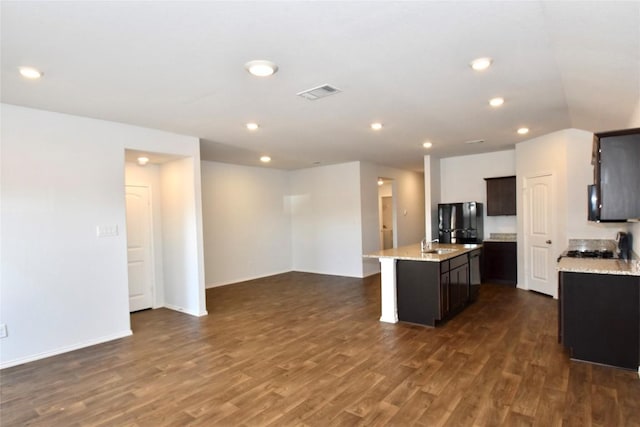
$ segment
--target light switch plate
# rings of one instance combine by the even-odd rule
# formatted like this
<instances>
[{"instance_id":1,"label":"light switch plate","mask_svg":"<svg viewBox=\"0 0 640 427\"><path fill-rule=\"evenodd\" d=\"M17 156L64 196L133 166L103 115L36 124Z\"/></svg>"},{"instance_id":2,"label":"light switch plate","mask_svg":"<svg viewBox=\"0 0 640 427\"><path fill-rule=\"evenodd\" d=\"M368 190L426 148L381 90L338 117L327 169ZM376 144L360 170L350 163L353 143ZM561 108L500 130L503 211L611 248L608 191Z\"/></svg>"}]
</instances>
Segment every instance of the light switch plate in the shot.
<instances>
[{"instance_id":1,"label":"light switch plate","mask_svg":"<svg viewBox=\"0 0 640 427\"><path fill-rule=\"evenodd\" d=\"M118 236L118 226L116 225L100 225L102 226L97 226L96 230L97 234L97 237L111 237Z\"/></svg>"},{"instance_id":2,"label":"light switch plate","mask_svg":"<svg viewBox=\"0 0 640 427\"><path fill-rule=\"evenodd\" d=\"M8 336L7 325L3 323L1 324L0 325L0 338L5 338Z\"/></svg>"}]
</instances>

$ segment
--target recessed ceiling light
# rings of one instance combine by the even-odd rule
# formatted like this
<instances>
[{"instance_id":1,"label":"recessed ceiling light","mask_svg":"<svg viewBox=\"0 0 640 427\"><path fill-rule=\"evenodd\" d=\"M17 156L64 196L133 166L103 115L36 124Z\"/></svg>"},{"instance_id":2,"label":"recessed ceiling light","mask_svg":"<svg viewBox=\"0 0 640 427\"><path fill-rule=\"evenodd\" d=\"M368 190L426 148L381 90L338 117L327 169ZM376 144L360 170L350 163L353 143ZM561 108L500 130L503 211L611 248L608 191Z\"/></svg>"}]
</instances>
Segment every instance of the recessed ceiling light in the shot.
<instances>
[{"instance_id":1,"label":"recessed ceiling light","mask_svg":"<svg viewBox=\"0 0 640 427\"><path fill-rule=\"evenodd\" d=\"M427 141L423 143L423 147L428 149L429 148L430 148L434 145L429 141Z\"/></svg>"},{"instance_id":2,"label":"recessed ceiling light","mask_svg":"<svg viewBox=\"0 0 640 427\"><path fill-rule=\"evenodd\" d=\"M19 71L22 76L29 79L38 79L42 77L43 73L40 71L32 67L19 67Z\"/></svg>"},{"instance_id":3,"label":"recessed ceiling light","mask_svg":"<svg viewBox=\"0 0 640 427\"><path fill-rule=\"evenodd\" d=\"M523 128L519 128L517 131L518 134L523 135L527 134L529 131L529 129L525 127L521 127Z\"/></svg>"},{"instance_id":4,"label":"recessed ceiling light","mask_svg":"<svg viewBox=\"0 0 640 427\"><path fill-rule=\"evenodd\" d=\"M490 67L492 63L492 59L487 57L481 57L483 58L478 58L474 60L470 63L471 68L477 71L481 71L485 70Z\"/></svg>"},{"instance_id":5,"label":"recessed ceiling light","mask_svg":"<svg viewBox=\"0 0 640 427\"><path fill-rule=\"evenodd\" d=\"M259 127L260 126L256 123L247 123L246 126L247 129L253 131L257 130Z\"/></svg>"},{"instance_id":6,"label":"recessed ceiling light","mask_svg":"<svg viewBox=\"0 0 640 427\"><path fill-rule=\"evenodd\" d=\"M142 156L140 157L138 157L137 160L138 165L143 166L144 166L148 163L150 159L148 157Z\"/></svg>"},{"instance_id":7,"label":"recessed ceiling light","mask_svg":"<svg viewBox=\"0 0 640 427\"><path fill-rule=\"evenodd\" d=\"M377 182L378 186L382 186L384 184L384 180L381 178L379 178Z\"/></svg>"},{"instance_id":8,"label":"recessed ceiling light","mask_svg":"<svg viewBox=\"0 0 640 427\"><path fill-rule=\"evenodd\" d=\"M265 156L260 157L260 161L264 163L267 163L271 161L271 158L270 157L265 155Z\"/></svg>"},{"instance_id":9,"label":"recessed ceiling light","mask_svg":"<svg viewBox=\"0 0 640 427\"><path fill-rule=\"evenodd\" d=\"M504 104L504 99L500 97L496 97L489 100L489 104L493 107L498 107Z\"/></svg>"},{"instance_id":10,"label":"recessed ceiling light","mask_svg":"<svg viewBox=\"0 0 640 427\"><path fill-rule=\"evenodd\" d=\"M266 77L272 75L278 71L278 66L274 63L270 61L266 60L254 60L246 63L245 68L249 73L255 76L262 77Z\"/></svg>"},{"instance_id":11,"label":"recessed ceiling light","mask_svg":"<svg viewBox=\"0 0 640 427\"><path fill-rule=\"evenodd\" d=\"M383 125L380 123L376 122L371 124L371 129L375 130L377 131L382 129Z\"/></svg>"}]
</instances>

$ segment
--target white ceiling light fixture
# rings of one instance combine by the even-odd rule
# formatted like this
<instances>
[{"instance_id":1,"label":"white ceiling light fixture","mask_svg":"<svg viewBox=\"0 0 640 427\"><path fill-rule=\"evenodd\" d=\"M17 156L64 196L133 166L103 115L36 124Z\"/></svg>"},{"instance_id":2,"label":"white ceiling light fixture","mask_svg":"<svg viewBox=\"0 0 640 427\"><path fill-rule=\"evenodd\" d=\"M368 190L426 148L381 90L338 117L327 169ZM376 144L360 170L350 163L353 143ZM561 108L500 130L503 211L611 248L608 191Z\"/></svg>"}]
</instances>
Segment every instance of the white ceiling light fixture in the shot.
<instances>
[{"instance_id":1,"label":"white ceiling light fixture","mask_svg":"<svg viewBox=\"0 0 640 427\"><path fill-rule=\"evenodd\" d=\"M504 103L504 98L498 97L496 97L489 100L489 102L490 106L494 107L498 107L503 105Z\"/></svg>"},{"instance_id":2,"label":"white ceiling light fixture","mask_svg":"<svg viewBox=\"0 0 640 427\"><path fill-rule=\"evenodd\" d=\"M266 77L270 76L274 74L278 71L278 66L274 63L270 61L266 60L253 60L245 63L245 69L251 74L258 77Z\"/></svg>"},{"instance_id":3,"label":"white ceiling light fixture","mask_svg":"<svg viewBox=\"0 0 640 427\"><path fill-rule=\"evenodd\" d=\"M254 131L258 129L259 127L260 126L256 123L251 122L246 124L246 128L251 131Z\"/></svg>"},{"instance_id":4,"label":"white ceiling light fixture","mask_svg":"<svg viewBox=\"0 0 640 427\"><path fill-rule=\"evenodd\" d=\"M147 165L150 159L149 158L144 156L141 156L137 158L137 162L139 166L143 166Z\"/></svg>"},{"instance_id":5,"label":"white ceiling light fixture","mask_svg":"<svg viewBox=\"0 0 640 427\"><path fill-rule=\"evenodd\" d=\"M382 123L376 122L374 124L373 122L370 126L372 130L377 131L381 130L383 127Z\"/></svg>"},{"instance_id":6,"label":"white ceiling light fixture","mask_svg":"<svg viewBox=\"0 0 640 427\"><path fill-rule=\"evenodd\" d=\"M32 79L33 80L38 79L42 77L43 73L35 68L31 67L19 67L19 71L22 76L28 79Z\"/></svg>"},{"instance_id":7,"label":"white ceiling light fixture","mask_svg":"<svg viewBox=\"0 0 640 427\"><path fill-rule=\"evenodd\" d=\"M481 57L483 58L478 58L474 60L470 63L471 68L476 71L483 71L487 69L491 66L492 62L492 59L488 57Z\"/></svg>"},{"instance_id":8,"label":"white ceiling light fixture","mask_svg":"<svg viewBox=\"0 0 640 427\"><path fill-rule=\"evenodd\" d=\"M428 149L432 147L433 146L432 142L428 141L426 141L422 144L425 149Z\"/></svg>"},{"instance_id":9,"label":"white ceiling light fixture","mask_svg":"<svg viewBox=\"0 0 640 427\"><path fill-rule=\"evenodd\" d=\"M264 163L269 163L271 161L271 157L265 155L260 157L260 161Z\"/></svg>"},{"instance_id":10,"label":"white ceiling light fixture","mask_svg":"<svg viewBox=\"0 0 640 427\"><path fill-rule=\"evenodd\" d=\"M522 127L518 129L517 132L520 135L525 135L529 132L529 128L523 127Z\"/></svg>"},{"instance_id":11,"label":"white ceiling light fixture","mask_svg":"<svg viewBox=\"0 0 640 427\"><path fill-rule=\"evenodd\" d=\"M382 186L384 184L384 180L381 178L379 178L377 182L378 186Z\"/></svg>"}]
</instances>

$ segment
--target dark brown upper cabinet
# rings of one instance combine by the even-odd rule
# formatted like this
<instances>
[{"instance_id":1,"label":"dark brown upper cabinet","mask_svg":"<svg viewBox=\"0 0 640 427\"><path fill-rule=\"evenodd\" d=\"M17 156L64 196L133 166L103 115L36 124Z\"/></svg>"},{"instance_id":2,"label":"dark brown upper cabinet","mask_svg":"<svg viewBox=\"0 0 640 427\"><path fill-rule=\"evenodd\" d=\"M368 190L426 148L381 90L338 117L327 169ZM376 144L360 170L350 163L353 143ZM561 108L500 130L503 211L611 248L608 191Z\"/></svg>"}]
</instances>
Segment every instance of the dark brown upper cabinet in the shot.
<instances>
[{"instance_id":1,"label":"dark brown upper cabinet","mask_svg":"<svg viewBox=\"0 0 640 427\"><path fill-rule=\"evenodd\" d=\"M516 176L507 176L505 177L485 178L487 191L487 216L516 215Z\"/></svg>"},{"instance_id":2,"label":"dark brown upper cabinet","mask_svg":"<svg viewBox=\"0 0 640 427\"><path fill-rule=\"evenodd\" d=\"M604 222L622 222L640 218L640 128L597 133L594 136L592 160L594 167L594 188L589 195L589 219Z\"/></svg>"}]
</instances>

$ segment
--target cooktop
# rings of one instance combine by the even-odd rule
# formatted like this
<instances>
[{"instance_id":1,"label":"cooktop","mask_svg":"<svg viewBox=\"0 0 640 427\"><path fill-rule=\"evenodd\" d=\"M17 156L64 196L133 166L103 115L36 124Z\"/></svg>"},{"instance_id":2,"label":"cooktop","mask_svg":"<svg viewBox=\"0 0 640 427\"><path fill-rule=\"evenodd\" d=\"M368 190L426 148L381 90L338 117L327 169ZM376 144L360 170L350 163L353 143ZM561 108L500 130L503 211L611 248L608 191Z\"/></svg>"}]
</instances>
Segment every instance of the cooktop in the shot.
<instances>
[{"instance_id":1,"label":"cooktop","mask_svg":"<svg viewBox=\"0 0 640 427\"><path fill-rule=\"evenodd\" d=\"M574 258L597 258L608 259L615 258L615 253L610 250L568 250L563 256Z\"/></svg>"}]
</instances>

